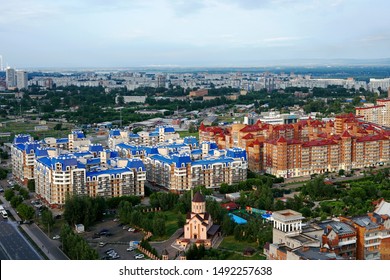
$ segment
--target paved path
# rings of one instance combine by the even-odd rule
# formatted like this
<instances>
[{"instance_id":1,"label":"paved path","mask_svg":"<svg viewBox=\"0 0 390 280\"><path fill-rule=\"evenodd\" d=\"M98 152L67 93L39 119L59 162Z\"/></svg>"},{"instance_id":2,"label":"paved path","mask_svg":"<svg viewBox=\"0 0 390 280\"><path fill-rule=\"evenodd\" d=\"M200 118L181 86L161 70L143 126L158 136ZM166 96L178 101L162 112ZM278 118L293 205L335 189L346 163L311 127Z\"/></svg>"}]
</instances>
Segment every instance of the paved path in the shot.
<instances>
[{"instance_id":1,"label":"paved path","mask_svg":"<svg viewBox=\"0 0 390 280\"><path fill-rule=\"evenodd\" d=\"M162 251L165 249L168 251L169 255L169 259L175 259L177 255L177 254L180 250L180 248L175 246L176 240L177 239L182 235L183 235L183 230L184 229L180 228L167 240L158 242L150 242L150 243L157 251L161 256Z\"/></svg>"}]
</instances>

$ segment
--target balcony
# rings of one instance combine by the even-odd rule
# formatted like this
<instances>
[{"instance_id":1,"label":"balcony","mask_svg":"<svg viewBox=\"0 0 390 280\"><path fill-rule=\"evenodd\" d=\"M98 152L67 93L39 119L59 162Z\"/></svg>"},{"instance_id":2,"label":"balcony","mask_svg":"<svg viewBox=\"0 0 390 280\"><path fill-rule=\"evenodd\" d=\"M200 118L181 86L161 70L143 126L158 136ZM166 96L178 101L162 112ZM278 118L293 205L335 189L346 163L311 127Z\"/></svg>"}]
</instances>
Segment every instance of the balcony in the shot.
<instances>
[{"instance_id":1,"label":"balcony","mask_svg":"<svg viewBox=\"0 0 390 280\"><path fill-rule=\"evenodd\" d=\"M338 244L338 246L344 246L354 244L356 244L356 239L352 239L354 240L350 240L340 241Z\"/></svg>"}]
</instances>

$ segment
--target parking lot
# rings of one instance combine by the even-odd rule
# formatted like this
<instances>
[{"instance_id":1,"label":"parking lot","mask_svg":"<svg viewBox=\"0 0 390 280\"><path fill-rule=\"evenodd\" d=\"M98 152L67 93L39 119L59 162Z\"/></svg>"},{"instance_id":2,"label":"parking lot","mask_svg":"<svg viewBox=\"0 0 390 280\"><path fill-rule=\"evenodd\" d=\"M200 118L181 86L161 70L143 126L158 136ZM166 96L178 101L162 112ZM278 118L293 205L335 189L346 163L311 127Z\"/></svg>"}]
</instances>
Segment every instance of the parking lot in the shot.
<instances>
[{"instance_id":1,"label":"parking lot","mask_svg":"<svg viewBox=\"0 0 390 280\"><path fill-rule=\"evenodd\" d=\"M112 220L114 219L108 219L92 227L88 232L81 233L84 238L85 238L92 248L94 248L98 251L100 258L107 256L105 252L109 249L113 249L117 252L120 257L119 259L128 260L134 260L134 255L140 252L136 250L129 252L127 250L129 247L130 241L140 241L144 235L143 233L138 231L134 232L129 232L128 229L123 229L124 225L122 225L118 222ZM100 232L107 232L110 234L103 234L98 238ZM105 244L103 247L99 246L100 241Z\"/></svg>"}]
</instances>

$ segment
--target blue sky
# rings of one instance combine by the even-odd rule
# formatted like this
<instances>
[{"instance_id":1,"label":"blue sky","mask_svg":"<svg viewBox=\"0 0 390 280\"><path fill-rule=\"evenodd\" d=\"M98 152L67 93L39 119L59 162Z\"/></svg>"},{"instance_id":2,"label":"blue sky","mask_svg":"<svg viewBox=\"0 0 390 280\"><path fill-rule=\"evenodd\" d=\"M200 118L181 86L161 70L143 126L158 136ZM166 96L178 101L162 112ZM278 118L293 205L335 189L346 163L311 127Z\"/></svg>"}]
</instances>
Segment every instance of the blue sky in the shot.
<instances>
[{"instance_id":1,"label":"blue sky","mask_svg":"<svg viewBox=\"0 0 390 280\"><path fill-rule=\"evenodd\" d=\"M343 58L366 59L389 58L390 42L390 22L389 18L390 0L371 1L361 0L200 0L150 0L146 1L130 0L0 0L0 52L5 62L14 67L103 67L164 66L253 66L289 60L334 59Z\"/></svg>"}]
</instances>

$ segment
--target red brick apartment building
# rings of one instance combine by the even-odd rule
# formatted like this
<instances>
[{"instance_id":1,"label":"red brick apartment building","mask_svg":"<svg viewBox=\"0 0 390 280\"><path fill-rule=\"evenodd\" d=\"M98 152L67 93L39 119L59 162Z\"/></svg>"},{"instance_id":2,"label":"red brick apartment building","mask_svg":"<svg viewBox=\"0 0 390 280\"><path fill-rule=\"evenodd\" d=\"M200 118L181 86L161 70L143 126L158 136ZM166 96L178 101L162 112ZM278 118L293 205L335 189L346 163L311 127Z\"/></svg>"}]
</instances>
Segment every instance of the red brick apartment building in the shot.
<instances>
[{"instance_id":1,"label":"red brick apartment building","mask_svg":"<svg viewBox=\"0 0 390 280\"><path fill-rule=\"evenodd\" d=\"M371 124L352 114L337 115L334 121L302 120L294 124L274 125L257 121L254 125L234 124L229 127L207 127L202 124L199 129L199 141L215 141L220 148L240 147L246 150L248 157L249 170L269 173L279 177L287 178L305 176L316 173L334 172L341 169L348 170L381 164L390 160L390 131L386 130L380 126Z\"/></svg>"}]
</instances>

